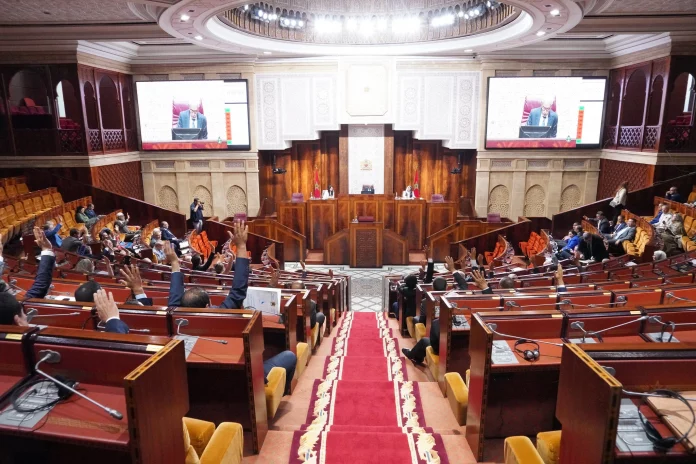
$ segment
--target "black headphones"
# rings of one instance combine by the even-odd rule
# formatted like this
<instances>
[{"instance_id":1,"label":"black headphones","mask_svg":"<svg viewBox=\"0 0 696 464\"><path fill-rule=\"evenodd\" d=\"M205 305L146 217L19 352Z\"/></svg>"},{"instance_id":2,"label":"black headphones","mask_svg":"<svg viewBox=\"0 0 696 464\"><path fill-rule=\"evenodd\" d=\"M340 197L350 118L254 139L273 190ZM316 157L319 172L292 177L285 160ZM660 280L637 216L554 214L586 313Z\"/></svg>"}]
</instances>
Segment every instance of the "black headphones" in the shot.
<instances>
[{"instance_id":1,"label":"black headphones","mask_svg":"<svg viewBox=\"0 0 696 464\"><path fill-rule=\"evenodd\" d=\"M696 414L693 408L687 399L677 392L669 390L662 389L651 392L651 396L659 396L667 398L677 399L686 405L691 413L692 419L689 429L680 437L662 437L653 424L648 421L642 413L638 414L641 421L647 436L656 451L665 452L669 450L677 444L682 442L687 439L696 424Z\"/></svg>"},{"instance_id":2,"label":"black headphones","mask_svg":"<svg viewBox=\"0 0 696 464\"><path fill-rule=\"evenodd\" d=\"M539 348L539 344L534 341L526 339L518 339L514 345L514 350L519 354L526 360L532 362L538 360L540 356ZM529 349L520 349L518 345L523 345L528 344L534 345L535 348L531 350Z\"/></svg>"}]
</instances>

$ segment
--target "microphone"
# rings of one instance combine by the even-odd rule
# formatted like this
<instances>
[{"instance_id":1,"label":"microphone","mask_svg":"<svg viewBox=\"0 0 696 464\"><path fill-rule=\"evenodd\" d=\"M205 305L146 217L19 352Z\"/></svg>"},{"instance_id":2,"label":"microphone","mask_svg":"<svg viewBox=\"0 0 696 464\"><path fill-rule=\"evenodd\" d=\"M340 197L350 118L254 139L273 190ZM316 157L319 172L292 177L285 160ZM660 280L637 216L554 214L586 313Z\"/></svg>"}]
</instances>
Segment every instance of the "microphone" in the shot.
<instances>
[{"instance_id":1,"label":"microphone","mask_svg":"<svg viewBox=\"0 0 696 464\"><path fill-rule=\"evenodd\" d=\"M81 312L76 312L61 314L50 314L42 315L38 314L38 309L32 308L25 313L28 324L33 318L50 317L75 316L81 315Z\"/></svg>"},{"instance_id":2,"label":"microphone","mask_svg":"<svg viewBox=\"0 0 696 464\"><path fill-rule=\"evenodd\" d=\"M544 304L526 305L520 306L517 302L513 301L509 301L505 302L505 308L510 307L515 307L523 309L526 308L535 308L551 306L554 307L561 305L565 305L569 304L573 306L570 300L565 299L560 302L550 303Z\"/></svg>"},{"instance_id":3,"label":"microphone","mask_svg":"<svg viewBox=\"0 0 696 464\"><path fill-rule=\"evenodd\" d=\"M564 300L574 308L576 307L581 308L593 308L609 306L616 305L617 303L621 303L626 304L626 296L621 295L617 297L617 301L613 303L593 303L586 305L579 304L575 303L572 303L568 300Z\"/></svg>"},{"instance_id":4,"label":"microphone","mask_svg":"<svg viewBox=\"0 0 696 464\"><path fill-rule=\"evenodd\" d=\"M217 340L200 336L198 336L183 334L180 331L181 327L185 327L189 325L188 319L180 318L174 321L177 326L177 335L183 335L197 338L217 343L224 344L228 344L227 340Z\"/></svg>"},{"instance_id":5,"label":"microphone","mask_svg":"<svg viewBox=\"0 0 696 464\"><path fill-rule=\"evenodd\" d=\"M129 332L149 333L150 333L150 329L138 329L130 328L129 326ZM106 327L104 323L100 321L97 325L97 329L106 330Z\"/></svg>"},{"instance_id":6,"label":"microphone","mask_svg":"<svg viewBox=\"0 0 696 464\"><path fill-rule=\"evenodd\" d=\"M570 328L576 330L580 330L583 334L582 339L585 343L585 338L594 336L611 330L637 322L639 322L650 319L648 316L642 316L638 318L630 321L629 321L610 327L597 331L591 331L589 332L584 329L584 322L580 321L575 321L571 323ZM599 337L601 342L601 337Z\"/></svg>"},{"instance_id":7,"label":"microphone","mask_svg":"<svg viewBox=\"0 0 696 464\"><path fill-rule=\"evenodd\" d=\"M696 303L696 301L689 299L681 297L674 295L674 293L670 292L669 292L665 294L665 296L673 300L683 301L687 302Z\"/></svg>"},{"instance_id":8,"label":"microphone","mask_svg":"<svg viewBox=\"0 0 696 464\"><path fill-rule=\"evenodd\" d=\"M520 337L512 335L506 334L501 333L496 331L498 325L494 323L487 323L486 325L491 332L502 337L506 337L515 339L520 340L526 340L542 344L546 344L554 346L562 347L564 345L561 343L557 343L540 340L532 339L528 337Z\"/></svg>"},{"instance_id":9,"label":"microphone","mask_svg":"<svg viewBox=\"0 0 696 464\"><path fill-rule=\"evenodd\" d=\"M35 365L34 369L38 374L47 379L92 403L107 412L112 417L118 420L122 420L123 416L119 411L105 406L99 403L71 387L44 372L39 369L39 365L44 362L47 362L51 364L59 363L61 360L61 354L52 350L42 350L38 353L41 358Z\"/></svg>"}]
</instances>

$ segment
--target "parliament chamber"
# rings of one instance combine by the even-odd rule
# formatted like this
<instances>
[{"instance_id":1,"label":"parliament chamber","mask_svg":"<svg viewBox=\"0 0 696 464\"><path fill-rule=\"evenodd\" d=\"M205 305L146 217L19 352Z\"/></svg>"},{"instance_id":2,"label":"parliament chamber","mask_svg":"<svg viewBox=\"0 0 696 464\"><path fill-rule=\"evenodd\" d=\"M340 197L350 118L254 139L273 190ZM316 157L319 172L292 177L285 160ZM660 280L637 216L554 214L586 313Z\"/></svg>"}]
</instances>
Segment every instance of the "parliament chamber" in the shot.
<instances>
[{"instance_id":1,"label":"parliament chamber","mask_svg":"<svg viewBox=\"0 0 696 464\"><path fill-rule=\"evenodd\" d=\"M107 1L0 0L0 271L0 464L74 463L127 464L404 464L671 464L696 462L696 7L695 1L592 0L276 1L147 0Z\"/></svg>"}]
</instances>

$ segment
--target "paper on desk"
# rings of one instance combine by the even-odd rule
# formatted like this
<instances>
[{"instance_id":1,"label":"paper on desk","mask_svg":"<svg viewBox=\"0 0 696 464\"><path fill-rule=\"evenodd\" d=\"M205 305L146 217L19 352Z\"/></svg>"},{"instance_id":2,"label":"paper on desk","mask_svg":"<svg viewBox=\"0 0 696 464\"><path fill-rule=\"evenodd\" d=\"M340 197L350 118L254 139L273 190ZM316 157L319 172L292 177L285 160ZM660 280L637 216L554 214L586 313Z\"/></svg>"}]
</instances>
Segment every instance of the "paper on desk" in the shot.
<instances>
[{"instance_id":1,"label":"paper on desk","mask_svg":"<svg viewBox=\"0 0 696 464\"><path fill-rule=\"evenodd\" d=\"M686 405L678 399L659 397L649 397L647 402L672 432L678 436L682 436L691 426L692 417L691 413ZM691 430L687 438L682 443L687 450L691 453L696 453L696 426ZM696 398L696 391L681 391L680 394L686 398ZM696 401L689 400L691 406L696 410Z\"/></svg>"},{"instance_id":2,"label":"paper on desk","mask_svg":"<svg viewBox=\"0 0 696 464\"><path fill-rule=\"evenodd\" d=\"M510 347L506 341L502 340L493 340L493 347L491 356L492 364L519 364L519 361Z\"/></svg>"},{"instance_id":3,"label":"paper on desk","mask_svg":"<svg viewBox=\"0 0 696 464\"><path fill-rule=\"evenodd\" d=\"M280 315L281 289L262 287L248 287L247 292L247 296L243 303L243 307L245 308L257 310L267 314L271 314Z\"/></svg>"},{"instance_id":4,"label":"paper on desk","mask_svg":"<svg viewBox=\"0 0 696 464\"><path fill-rule=\"evenodd\" d=\"M198 339L198 337L186 335L180 335L182 334L173 336L175 339L180 340L184 342L185 354L185 358L187 359L193 350L196 343Z\"/></svg>"}]
</instances>

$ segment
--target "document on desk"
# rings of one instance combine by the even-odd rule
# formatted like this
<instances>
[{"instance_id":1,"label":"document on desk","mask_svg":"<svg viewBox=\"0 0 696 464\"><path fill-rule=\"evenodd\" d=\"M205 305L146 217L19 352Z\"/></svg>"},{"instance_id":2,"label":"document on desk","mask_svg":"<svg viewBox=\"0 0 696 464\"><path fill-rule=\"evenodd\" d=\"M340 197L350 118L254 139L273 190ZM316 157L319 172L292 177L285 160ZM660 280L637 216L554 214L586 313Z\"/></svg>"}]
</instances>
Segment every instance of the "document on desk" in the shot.
<instances>
[{"instance_id":1,"label":"document on desk","mask_svg":"<svg viewBox=\"0 0 696 464\"><path fill-rule=\"evenodd\" d=\"M639 412L637 406L629 399L622 399L619 414L619 419L617 429L616 447L623 452L649 452L653 451L653 446L647 435L639 417Z\"/></svg>"},{"instance_id":2,"label":"document on desk","mask_svg":"<svg viewBox=\"0 0 696 464\"><path fill-rule=\"evenodd\" d=\"M30 388L19 397L18 404L23 408L29 409L40 408L58 399L58 387L52 382L47 380L38 383ZM12 404L0 413L0 425L13 427L20 429L32 429L53 409L54 405L42 410L27 413L17 411Z\"/></svg>"},{"instance_id":3,"label":"document on desk","mask_svg":"<svg viewBox=\"0 0 696 464\"><path fill-rule=\"evenodd\" d=\"M508 344L506 340L493 340L493 346L491 358L493 365L502 364L519 364L519 361L512 350Z\"/></svg>"},{"instance_id":4,"label":"document on desk","mask_svg":"<svg viewBox=\"0 0 696 464\"><path fill-rule=\"evenodd\" d=\"M690 431L688 436L682 443L685 448L691 453L696 453L696 427L691 428L692 422L692 416L690 410L684 403L677 399L660 397L649 397L647 401L663 422L672 432L676 436L681 436ZM696 397L696 391L680 391L679 393L686 398L692 408L696 409L696 401L689 400Z\"/></svg>"},{"instance_id":5,"label":"document on desk","mask_svg":"<svg viewBox=\"0 0 696 464\"><path fill-rule=\"evenodd\" d=\"M247 296L243 303L244 308L257 310L263 312L261 313L278 315L280 315L281 289L262 287L248 287L247 292Z\"/></svg>"},{"instance_id":6,"label":"document on desk","mask_svg":"<svg viewBox=\"0 0 696 464\"><path fill-rule=\"evenodd\" d=\"M184 342L185 353L185 357L187 360L194 347L199 338L195 336L183 335L175 335L174 338L180 340Z\"/></svg>"},{"instance_id":7,"label":"document on desk","mask_svg":"<svg viewBox=\"0 0 696 464\"><path fill-rule=\"evenodd\" d=\"M591 337L590 337L583 338L570 338L568 339L570 343L575 344L580 344L585 343L589 344L596 343L598 342L593 338Z\"/></svg>"}]
</instances>

